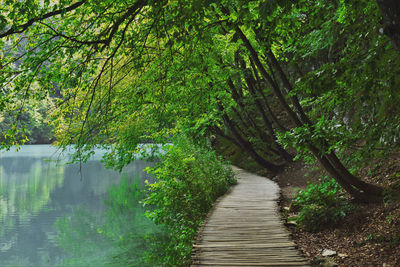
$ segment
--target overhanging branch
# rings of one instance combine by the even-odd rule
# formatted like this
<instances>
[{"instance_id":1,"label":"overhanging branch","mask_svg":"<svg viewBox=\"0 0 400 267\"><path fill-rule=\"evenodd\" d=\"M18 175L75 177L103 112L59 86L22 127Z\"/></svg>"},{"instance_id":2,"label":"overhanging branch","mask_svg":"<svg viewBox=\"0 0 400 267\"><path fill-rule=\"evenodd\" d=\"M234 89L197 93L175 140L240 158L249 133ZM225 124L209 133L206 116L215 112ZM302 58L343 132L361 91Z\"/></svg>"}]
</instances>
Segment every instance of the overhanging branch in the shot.
<instances>
[{"instance_id":1,"label":"overhanging branch","mask_svg":"<svg viewBox=\"0 0 400 267\"><path fill-rule=\"evenodd\" d=\"M31 26L36 22L42 21L48 18L65 13L69 12L76 9L86 2L88 0L82 0L70 6L44 14L43 16L30 19L29 21L24 24L16 26L12 26L8 31L1 33L0 34L0 38L2 38L11 35L24 32L25 30Z\"/></svg>"}]
</instances>

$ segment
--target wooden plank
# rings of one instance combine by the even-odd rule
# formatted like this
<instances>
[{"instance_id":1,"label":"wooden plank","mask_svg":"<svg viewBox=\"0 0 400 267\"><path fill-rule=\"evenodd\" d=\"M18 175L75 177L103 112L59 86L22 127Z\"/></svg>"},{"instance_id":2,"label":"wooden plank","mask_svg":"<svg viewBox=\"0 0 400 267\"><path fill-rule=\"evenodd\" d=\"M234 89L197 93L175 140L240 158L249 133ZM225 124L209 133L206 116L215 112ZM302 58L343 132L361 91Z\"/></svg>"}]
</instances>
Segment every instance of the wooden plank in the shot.
<instances>
[{"instance_id":1,"label":"wooden plank","mask_svg":"<svg viewBox=\"0 0 400 267\"><path fill-rule=\"evenodd\" d=\"M235 169L239 184L231 188L226 195L217 200L200 230L192 251L192 266L309 266L308 262L300 254L296 249L296 244L290 240L290 235L285 228L278 212L277 201L279 194L279 188L276 183L263 177L252 174L239 169Z\"/></svg>"}]
</instances>

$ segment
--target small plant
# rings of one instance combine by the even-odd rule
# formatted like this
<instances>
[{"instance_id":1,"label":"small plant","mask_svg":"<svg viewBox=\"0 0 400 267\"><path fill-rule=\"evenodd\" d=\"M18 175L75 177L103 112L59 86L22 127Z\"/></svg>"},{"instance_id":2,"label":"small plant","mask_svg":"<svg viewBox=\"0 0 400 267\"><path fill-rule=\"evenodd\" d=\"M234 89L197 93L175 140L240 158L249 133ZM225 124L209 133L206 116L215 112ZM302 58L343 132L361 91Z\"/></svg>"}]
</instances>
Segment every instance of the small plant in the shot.
<instances>
[{"instance_id":1,"label":"small plant","mask_svg":"<svg viewBox=\"0 0 400 267\"><path fill-rule=\"evenodd\" d=\"M391 224L397 221L397 216L393 215L388 215L387 217L386 215L385 221L386 223Z\"/></svg>"},{"instance_id":2,"label":"small plant","mask_svg":"<svg viewBox=\"0 0 400 267\"><path fill-rule=\"evenodd\" d=\"M384 201L386 205L387 204L399 201L400 199L400 182L396 182L385 189L383 193L384 197Z\"/></svg>"},{"instance_id":3,"label":"small plant","mask_svg":"<svg viewBox=\"0 0 400 267\"><path fill-rule=\"evenodd\" d=\"M373 243L382 243L390 239L390 238L383 236L385 235L380 235L373 232L371 233L367 236L365 240L368 242Z\"/></svg>"},{"instance_id":4,"label":"small plant","mask_svg":"<svg viewBox=\"0 0 400 267\"><path fill-rule=\"evenodd\" d=\"M310 183L305 190L299 190L294 200L291 205L291 210L300 212L299 213L296 221L300 227L308 231L315 232L320 230L326 227L336 225L347 213L351 207L350 205L343 195L341 187L336 183L334 179L329 180L325 178L320 184L314 184Z\"/></svg>"}]
</instances>

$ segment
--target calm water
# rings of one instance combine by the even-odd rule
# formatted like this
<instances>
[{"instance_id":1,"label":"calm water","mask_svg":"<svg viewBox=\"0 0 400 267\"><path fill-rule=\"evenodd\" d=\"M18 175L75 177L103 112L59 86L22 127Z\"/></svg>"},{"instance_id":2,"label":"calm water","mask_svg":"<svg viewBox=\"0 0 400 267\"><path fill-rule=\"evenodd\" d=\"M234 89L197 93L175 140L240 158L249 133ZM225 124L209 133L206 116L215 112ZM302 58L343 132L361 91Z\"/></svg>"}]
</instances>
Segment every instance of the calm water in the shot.
<instances>
[{"instance_id":1,"label":"calm water","mask_svg":"<svg viewBox=\"0 0 400 267\"><path fill-rule=\"evenodd\" d=\"M59 247L59 240L60 230L55 226L56 220L64 220L76 216L86 217L84 219L75 219L75 224L81 222L86 224L80 228L85 234L92 224L91 220L101 222L106 208L104 201L107 197L111 186L120 183L122 175L131 179L139 175L142 182L149 177L141 171L150 164L139 160L124 169L122 173L105 169L100 161L102 152L98 151L91 160L81 166L74 164L66 164L65 155L60 155L55 148L45 145L37 145L33 146L23 146L19 152L11 151L1 153L0 158L0 266L55 266L61 264L72 255ZM78 242L83 235L72 241L71 236L77 233L69 228L70 236L63 236L65 242Z\"/></svg>"}]
</instances>

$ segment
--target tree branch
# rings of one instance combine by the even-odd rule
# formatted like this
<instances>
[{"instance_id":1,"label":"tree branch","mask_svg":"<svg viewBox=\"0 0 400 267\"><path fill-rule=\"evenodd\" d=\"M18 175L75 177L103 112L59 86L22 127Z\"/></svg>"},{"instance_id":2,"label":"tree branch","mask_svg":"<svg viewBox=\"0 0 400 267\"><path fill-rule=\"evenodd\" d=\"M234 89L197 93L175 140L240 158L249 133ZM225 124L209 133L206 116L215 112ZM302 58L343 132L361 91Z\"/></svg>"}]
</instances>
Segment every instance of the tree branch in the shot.
<instances>
[{"instance_id":1,"label":"tree branch","mask_svg":"<svg viewBox=\"0 0 400 267\"><path fill-rule=\"evenodd\" d=\"M82 0L70 6L44 14L43 16L30 19L29 21L24 24L16 26L12 26L8 31L1 33L0 34L0 38L11 35L24 32L27 28L31 26L36 22L38 22L54 16L68 12L69 12L76 9L86 2L88 0ZM20 30L17 29L20 28Z\"/></svg>"}]
</instances>

